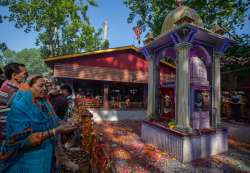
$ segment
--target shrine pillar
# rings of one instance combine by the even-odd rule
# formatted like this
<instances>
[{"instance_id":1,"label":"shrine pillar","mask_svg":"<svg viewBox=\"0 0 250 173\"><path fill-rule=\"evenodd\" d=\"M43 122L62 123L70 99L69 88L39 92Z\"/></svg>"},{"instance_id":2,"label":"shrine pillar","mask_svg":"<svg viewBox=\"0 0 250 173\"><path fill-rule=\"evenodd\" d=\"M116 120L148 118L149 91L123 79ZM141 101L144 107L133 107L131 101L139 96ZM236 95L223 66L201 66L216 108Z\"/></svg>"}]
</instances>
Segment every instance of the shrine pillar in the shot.
<instances>
[{"instance_id":1,"label":"shrine pillar","mask_svg":"<svg viewBox=\"0 0 250 173\"><path fill-rule=\"evenodd\" d=\"M189 130L191 129L190 122L190 103L189 105L190 99L190 85L189 64L189 50L192 46L192 44L187 42L182 42L175 45L175 48L177 52L177 58L176 79L176 100L175 109L176 107L175 114L175 120L177 128L184 130Z\"/></svg>"},{"instance_id":2,"label":"shrine pillar","mask_svg":"<svg viewBox=\"0 0 250 173\"><path fill-rule=\"evenodd\" d=\"M212 109L213 107L212 116L212 126L216 128L217 127L221 124L221 88L221 80L220 75L221 77L220 70L220 58L223 57L223 54L216 52L214 55L214 57L212 67Z\"/></svg>"},{"instance_id":3,"label":"shrine pillar","mask_svg":"<svg viewBox=\"0 0 250 173\"><path fill-rule=\"evenodd\" d=\"M147 110L147 114L149 118L159 119L159 95L160 77L160 67L156 60L153 56L150 56L148 59L148 99Z\"/></svg>"}]
</instances>

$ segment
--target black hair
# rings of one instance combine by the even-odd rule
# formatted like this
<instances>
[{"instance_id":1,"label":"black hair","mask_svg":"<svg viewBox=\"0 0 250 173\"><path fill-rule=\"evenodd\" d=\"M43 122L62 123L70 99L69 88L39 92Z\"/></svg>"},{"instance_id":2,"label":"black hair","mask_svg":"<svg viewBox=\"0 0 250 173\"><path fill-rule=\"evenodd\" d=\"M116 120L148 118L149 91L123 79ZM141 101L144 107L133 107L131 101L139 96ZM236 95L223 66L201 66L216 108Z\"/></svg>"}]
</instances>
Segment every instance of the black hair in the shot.
<instances>
[{"instance_id":1,"label":"black hair","mask_svg":"<svg viewBox=\"0 0 250 173\"><path fill-rule=\"evenodd\" d=\"M24 67L25 67L25 64L19 63L19 66Z\"/></svg>"},{"instance_id":2,"label":"black hair","mask_svg":"<svg viewBox=\"0 0 250 173\"><path fill-rule=\"evenodd\" d=\"M28 82L27 82L30 87L31 87L38 81L36 80L40 79L44 77L41 75L36 75L32 77L31 75L31 79L28 79Z\"/></svg>"},{"instance_id":3,"label":"black hair","mask_svg":"<svg viewBox=\"0 0 250 173\"><path fill-rule=\"evenodd\" d=\"M65 90L71 95L72 94L72 90L70 86L68 85L63 85L59 88L61 88L61 90Z\"/></svg>"},{"instance_id":4,"label":"black hair","mask_svg":"<svg viewBox=\"0 0 250 173\"><path fill-rule=\"evenodd\" d=\"M11 78L13 73L17 73L16 74L20 73L20 67L19 69L20 65L19 63L11 63L7 64L4 68L4 72L5 76L9 81Z\"/></svg>"}]
</instances>

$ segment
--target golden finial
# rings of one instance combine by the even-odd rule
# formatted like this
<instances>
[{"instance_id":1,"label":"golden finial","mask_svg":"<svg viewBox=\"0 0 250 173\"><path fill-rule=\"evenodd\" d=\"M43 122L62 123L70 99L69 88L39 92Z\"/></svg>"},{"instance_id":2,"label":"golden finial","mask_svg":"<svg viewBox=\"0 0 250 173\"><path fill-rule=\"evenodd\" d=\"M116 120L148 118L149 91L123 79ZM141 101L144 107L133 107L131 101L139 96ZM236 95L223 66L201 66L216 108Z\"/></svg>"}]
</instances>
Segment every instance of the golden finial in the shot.
<instances>
[{"instance_id":1,"label":"golden finial","mask_svg":"<svg viewBox=\"0 0 250 173\"><path fill-rule=\"evenodd\" d=\"M216 19L212 26L212 32L222 35L224 35L225 32L223 28L219 25L217 20Z\"/></svg>"}]
</instances>

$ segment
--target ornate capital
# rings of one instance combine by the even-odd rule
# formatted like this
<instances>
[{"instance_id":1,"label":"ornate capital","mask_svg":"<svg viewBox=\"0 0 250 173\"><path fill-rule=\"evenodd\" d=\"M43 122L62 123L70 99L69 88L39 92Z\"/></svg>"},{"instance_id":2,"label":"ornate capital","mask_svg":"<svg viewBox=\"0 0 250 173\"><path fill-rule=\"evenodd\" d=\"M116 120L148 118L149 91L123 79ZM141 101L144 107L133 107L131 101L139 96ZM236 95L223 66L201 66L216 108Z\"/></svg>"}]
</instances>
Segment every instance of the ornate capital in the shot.
<instances>
[{"instance_id":1,"label":"ornate capital","mask_svg":"<svg viewBox=\"0 0 250 173\"><path fill-rule=\"evenodd\" d=\"M197 34L197 29L188 27L184 27L180 28L176 31L171 34L171 38L175 45L176 44L183 42L187 42L192 43L195 37L196 32Z\"/></svg>"},{"instance_id":2,"label":"ornate capital","mask_svg":"<svg viewBox=\"0 0 250 173\"><path fill-rule=\"evenodd\" d=\"M192 44L188 42L183 42L179 43L175 45L175 49L179 50L178 49L186 48L187 49L192 47Z\"/></svg>"},{"instance_id":3,"label":"ornate capital","mask_svg":"<svg viewBox=\"0 0 250 173\"><path fill-rule=\"evenodd\" d=\"M216 51L215 53L214 51L214 58L221 58L225 57L225 54L221 52Z\"/></svg>"}]
</instances>

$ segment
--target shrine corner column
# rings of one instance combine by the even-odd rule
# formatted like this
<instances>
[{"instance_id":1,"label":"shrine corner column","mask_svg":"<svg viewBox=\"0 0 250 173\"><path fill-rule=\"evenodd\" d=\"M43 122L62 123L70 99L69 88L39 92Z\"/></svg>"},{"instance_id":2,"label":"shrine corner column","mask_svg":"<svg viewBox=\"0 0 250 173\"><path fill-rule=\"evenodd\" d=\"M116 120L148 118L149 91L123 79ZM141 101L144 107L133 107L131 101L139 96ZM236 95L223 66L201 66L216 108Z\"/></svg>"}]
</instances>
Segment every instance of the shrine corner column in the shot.
<instances>
[{"instance_id":1,"label":"shrine corner column","mask_svg":"<svg viewBox=\"0 0 250 173\"><path fill-rule=\"evenodd\" d=\"M156 60L153 55L152 57L151 54L149 58L148 56L148 100L147 111L148 118L159 119L159 93L160 77L159 64L157 64Z\"/></svg>"},{"instance_id":2,"label":"shrine corner column","mask_svg":"<svg viewBox=\"0 0 250 173\"><path fill-rule=\"evenodd\" d=\"M190 88L189 59L189 51L192 46L192 44L187 42L182 42L175 45L175 48L177 52L177 58L176 79L176 111L175 120L177 128L181 129L182 130L191 130L190 121L190 103L189 105L190 100L190 96L189 91L190 93Z\"/></svg>"},{"instance_id":3,"label":"shrine corner column","mask_svg":"<svg viewBox=\"0 0 250 173\"><path fill-rule=\"evenodd\" d=\"M212 99L213 117L212 126L216 128L220 125L221 125L221 82L220 63L220 59L225 55L221 54L223 53L215 52L213 61L212 70Z\"/></svg>"}]
</instances>

